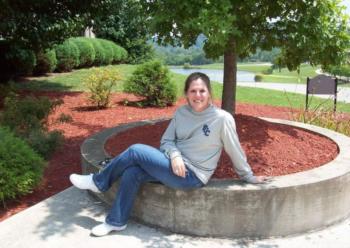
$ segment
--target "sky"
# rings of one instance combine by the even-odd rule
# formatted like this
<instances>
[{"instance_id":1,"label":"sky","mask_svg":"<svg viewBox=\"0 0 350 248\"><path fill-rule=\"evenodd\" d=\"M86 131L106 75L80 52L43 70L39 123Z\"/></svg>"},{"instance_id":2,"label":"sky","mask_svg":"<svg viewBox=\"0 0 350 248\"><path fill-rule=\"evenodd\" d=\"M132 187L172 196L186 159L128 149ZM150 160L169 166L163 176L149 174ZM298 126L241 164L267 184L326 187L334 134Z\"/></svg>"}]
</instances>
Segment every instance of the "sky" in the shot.
<instances>
[{"instance_id":1,"label":"sky","mask_svg":"<svg viewBox=\"0 0 350 248\"><path fill-rule=\"evenodd\" d=\"M350 0L343 0L342 3L343 5L347 7L346 12L349 16L350 14Z\"/></svg>"}]
</instances>

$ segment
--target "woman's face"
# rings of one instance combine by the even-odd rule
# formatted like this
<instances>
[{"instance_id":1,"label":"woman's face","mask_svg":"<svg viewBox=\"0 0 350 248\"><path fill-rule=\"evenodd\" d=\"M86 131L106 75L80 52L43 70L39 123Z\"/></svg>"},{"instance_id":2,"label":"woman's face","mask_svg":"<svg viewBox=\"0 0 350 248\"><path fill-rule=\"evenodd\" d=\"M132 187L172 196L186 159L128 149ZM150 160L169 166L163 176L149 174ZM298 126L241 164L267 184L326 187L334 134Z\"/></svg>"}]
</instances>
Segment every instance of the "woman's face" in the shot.
<instances>
[{"instance_id":1,"label":"woman's face","mask_svg":"<svg viewBox=\"0 0 350 248\"><path fill-rule=\"evenodd\" d=\"M208 89L206 85L203 81L202 79L198 78L190 83L190 85L186 93L187 100L189 105L191 106L194 111L199 112L203 111L204 110L209 106L210 100L211 97Z\"/></svg>"}]
</instances>

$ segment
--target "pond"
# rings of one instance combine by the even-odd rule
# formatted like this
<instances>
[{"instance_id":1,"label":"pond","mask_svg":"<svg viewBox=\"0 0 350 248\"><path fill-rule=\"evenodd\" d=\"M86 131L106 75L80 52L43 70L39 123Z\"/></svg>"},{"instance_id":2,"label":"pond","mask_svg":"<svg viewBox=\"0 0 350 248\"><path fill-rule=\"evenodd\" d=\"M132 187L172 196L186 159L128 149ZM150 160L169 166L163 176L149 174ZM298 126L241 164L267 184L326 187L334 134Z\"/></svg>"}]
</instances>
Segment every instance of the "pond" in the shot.
<instances>
[{"instance_id":1,"label":"pond","mask_svg":"<svg viewBox=\"0 0 350 248\"><path fill-rule=\"evenodd\" d=\"M192 69L174 68L170 68L171 71L179 74L188 75L194 72L200 72L204 73L209 76L210 80L212 81L216 81L222 83L223 81L223 70L215 69ZM237 82L254 82L254 78L255 74L250 72L242 71L237 71Z\"/></svg>"}]
</instances>

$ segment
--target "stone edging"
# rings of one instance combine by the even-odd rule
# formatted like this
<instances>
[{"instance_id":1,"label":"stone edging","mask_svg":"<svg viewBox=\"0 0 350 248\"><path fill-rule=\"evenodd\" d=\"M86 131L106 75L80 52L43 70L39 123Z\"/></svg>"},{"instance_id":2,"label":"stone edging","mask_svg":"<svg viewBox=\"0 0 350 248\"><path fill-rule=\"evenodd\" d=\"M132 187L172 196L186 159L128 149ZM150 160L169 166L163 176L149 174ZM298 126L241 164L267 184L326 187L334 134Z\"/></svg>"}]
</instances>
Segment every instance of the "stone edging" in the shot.
<instances>
[{"instance_id":1,"label":"stone edging","mask_svg":"<svg viewBox=\"0 0 350 248\"><path fill-rule=\"evenodd\" d=\"M337 132L307 124L278 119L262 118L267 121L298 127L318 133L332 139L339 146L339 154L334 160L322 166L311 170L288 175L275 177L273 181L264 185L252 185L243 183L238 180L211 180L204 188L188 191L183 191L171 189L160 184L149 183L142 187L135 202L133 217L145 223L165 228L171 231L193 235L228 237L232 238L285 236L319 229L346 219L350 214L350 138ZM85 140L81 147L83 173L97 172L96 164L107 155L103 148L108 137L132 127L155 123L160 120L131 123L105 130ZM114 199L117 188L117 184L108 191L108 192L96 195L109 204Z\"/></svg>"}]
</instances>

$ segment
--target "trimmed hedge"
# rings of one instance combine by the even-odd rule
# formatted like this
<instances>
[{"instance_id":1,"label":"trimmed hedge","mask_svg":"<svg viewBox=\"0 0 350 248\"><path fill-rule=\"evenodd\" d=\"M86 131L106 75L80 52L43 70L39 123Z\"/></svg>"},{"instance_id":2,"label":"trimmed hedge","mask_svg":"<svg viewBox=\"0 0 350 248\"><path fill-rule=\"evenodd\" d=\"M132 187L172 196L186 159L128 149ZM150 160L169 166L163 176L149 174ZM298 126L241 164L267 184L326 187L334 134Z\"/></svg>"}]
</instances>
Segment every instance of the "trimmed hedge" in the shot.
<instances>
[{"instance_id":1,"label":"trimmed hedge","mask_svg":"<svg viewBox=\"0 0 350 248\"><path fill-rule=\"evenodd\" d=\"M40 182L42 177L45 164L43 159L29 147L27 143L19 138L15 137L13 133L6 128L0 126L0 200L5 206L5 200L14 199L18 196L30 193Z\"/></svg>"},{"instance_id":2,"label":"trimmed hedge","mask_svg":"<svg viewBox=\"0 0 350 248\"><path fill-rule=\"evenodd\" d=\"M104 49L105 50L104 65L108 65L112 64L112 63L114 59L114 50L111 44L113 42L103 39L98 39L98 40Z\"/></svg>"},{"instance_id":3,"label":"trimmed hedge","mask_svg":"<svg viewBox=\"0 0 350 248\"><path fill-rule=\"evenodd\" d=\"M62 44L58 45L55 47L57 60L58 61L57 66L57 71L62 72L70 71L74 68L78 66L79 66L79 50L75 43L69 40L65 40Z\"/></svg>"},{"instance_id":4,"label":"trimmed hedge","mask_svg":"<svg viewBox=\"0 0 350 248\"><path fill-rule=\"evenodd\" d=\"M69 39L71 41L74 43L75 43L79 50L79 67L88 67L92 65L93 65L95 58L95 52L94 47L92 43L89 39L82 37L78 37Z\"/></svg>"},{"instance_id":5,"label":"trimmed hedge","mask_svg":"<svg viewBox=\"0 0 350 248\"><path fill-rule=\"evenodd\" d=\"M37 63L36 67L34 68L34 72L32 72L36 75L39 75L52 72L56 69L57 63L56 53L54 49L50 49L52 50L48 50L45 52L40 52L36 55Z\"/></svg>"},{"instance_id":6,"label":"trimmed hedge","mask_svg":"<svg viewBox=\"0 0 350 248\"><path fill-rule=\"evenodd\" d=\"M93 46L95 51L95 58L94 65L99 66L104 64L106 55L106 51L100 42L100 40L95 38L89 38L92 43Z\"/></svg>"}]
</instances>

